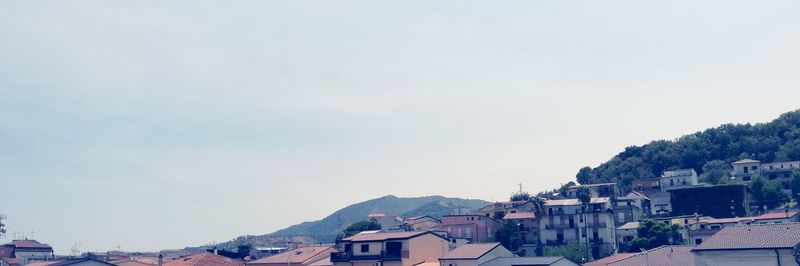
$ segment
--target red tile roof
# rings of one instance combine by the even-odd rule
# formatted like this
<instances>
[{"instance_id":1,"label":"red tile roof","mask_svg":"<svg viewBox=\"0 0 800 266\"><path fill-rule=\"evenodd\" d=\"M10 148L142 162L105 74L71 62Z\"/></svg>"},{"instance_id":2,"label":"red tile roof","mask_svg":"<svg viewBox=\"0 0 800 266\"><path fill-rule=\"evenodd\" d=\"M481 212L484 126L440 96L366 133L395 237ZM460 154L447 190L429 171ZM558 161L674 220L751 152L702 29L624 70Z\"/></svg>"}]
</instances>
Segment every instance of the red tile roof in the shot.
<instances>
[{"instance_id":1,"label":"red tile roof","mask_svg":"<svg viewBox=\"0 0 800 266\"><path fill-rule=\"evenodd\" d=\"M800 223L786 223L784 224L763 224L740 226L733 226L725 227L710 238L694 249L694 251L734 249L757 249L792 248L800 242Z\"/></svg>"},{"instance_id":2,"label":"red tile roof","mask_svg":"<svg viewBox=\"0 0 800 266\"><path fill-rule=\"evenodd\" d=\"M308 261L308 260L319 256L320 254L327 253L327 258L330 254L330 253L335 251L333 245L325 245L321 246L316 246L304 247L291 250L247 263L249 265L268 264L281 263L286 264L287 262L292 263L313 263Z\"/></svg>"},{"instance_id":3,"label":"red tile roof","mask_svg":"<svg viewBox=\"0 0 800 266\"><path fill-rule=\"evenodd\" d=\"M680 246L663 246L649 250L644 253L637 253L633 256L605 264L605 265L618 266L639 266L643 265L656 266L672 266L676 265L687 266L691 266L695 265L694 260L694 255L690 252L694 246L686 245Z\"/></svg>"},{"instance_id":4,"label":"red tile roof","mask_svg":"<svg viewBox=\"0 0 800 266\"><path fill-rule=\"evenodd\" d=\"M2 258L2 261L9 265L22 265L22 263L20 259L14 258Z\"/></svg>"},{"instance_id":5,"label":"red tile roof","mask_svg":"<svg viewBox=\"0 0 800 266\"><path fill-rule=\"evenodd\" d=\"M535 218L535 214L530 212L522 212L518 213L510 213L504 216L503 218L504 220L515 219L533 219Z\"/></svg>"},{"instance_id":6,"label":"red tile roof","mask_svg":"<svg viewBox=\"0 0 800 266\"><path fill-rule=\"evenodd\" d=\"M4 246L0 246L0 258L8 258L12 257L14 252L14 248L13 246L9 246L3 245Z\"/></svg>"},{"instance_id":7,"label":"red tile roof","mask_svg":"<svg viewBox=\"0 0 800 266\"><path fill-rule=\"evenodd\" d=\"M593 261L583 264L585 266L605 265L625 259L629 258L638 254L639 253L619 253L610 256Z\"/></svg>"},{"instance_id":8,"label":"red tile roof","mask_svg":"<svg viewBox=\"0 0 800 266\"><path fill-rule=\"evenodd\" d=\"M498 247L501 243L486 243L482 244L467 244L460 246L444 255L439 259L442 260L467 259L477 259L481 257L492 250Z\"/></svg>"},{"instance_id":9,"label":"red tile roof","mask_svg":"<svg viewBox=\"0 0 800 266\"><path fill-rule=\"evenodd\" d=\"M211 253L207 252L203 252L188 256L180 257L168 262L166 262L162 265L167 266L240 266L245 265L240 261L221 256Z\"/></svg>"},{"instance_id":10,"label":"red tile roof","mask_svg":"<svg viewBox=\"0 0 800 266\"><path fill-rule=\"evenodd\" d=\"M789 218L793 217L799 213L796 211L791 211L787 213L783 212L767 213L753 218L759 220L764 219L784 219L788 216Z\"/></svg>"},{"instance_id":11,"label":"red tile roof","mask_svg":"<svg viewBox=\"0 0 800 266\"><path fill-rule=\"evenodd\" d=\"M700 220L699 223L711 224L714 223L714 224L719 223L737 223L743 221L750 221L754 218L752 217L737 217L733 218L728 218L710 219Z\"/></svg>"},{"instance_id":12,"label":"red tile roof","mask_svg":"<svg viewBox=\"0 0 800 266\"><path fill-rule=\"evenodd\" d=\"M18 248L52 248L52 247L46 244L41 243L35 240L13 240L12 242L4 244L5 245L9 245L14 246Z\"/></svg>"}]
</instances>

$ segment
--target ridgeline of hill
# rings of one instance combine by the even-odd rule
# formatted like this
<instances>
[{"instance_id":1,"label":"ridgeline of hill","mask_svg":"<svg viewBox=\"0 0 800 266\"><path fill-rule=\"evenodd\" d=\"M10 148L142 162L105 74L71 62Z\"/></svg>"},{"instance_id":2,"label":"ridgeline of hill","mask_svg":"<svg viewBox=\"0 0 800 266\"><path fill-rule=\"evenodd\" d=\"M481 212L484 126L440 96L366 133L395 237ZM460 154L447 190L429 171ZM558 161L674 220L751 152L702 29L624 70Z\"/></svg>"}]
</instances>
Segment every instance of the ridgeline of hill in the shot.
<instances>
[{"instance_id":1,"label":"ridgeline of hill","mask_svg":"<svg viewBox=\"0 0 800 266\"><path fill-rule=\"evenodd\" d=\"M482 200L472 199L449 198L441 196L412 197L404 198L389 195L379 198L373 199L350 205L335 212L320 220L300 223L266 235L250 236L242 236L228 242L212 245L220 249L233 250L239 245L267 246L291 240L296 241L331 243L347 226L366 219L367 215L371 213L388 213L405 217L424 215L429 215L438 219L443 215L452 214L461 208L463 214L483 207L490 203ZM185 250L207 249L212 246L203 246L194 248L186 248Z\"/></svg>"},{"instance_id":2,"label":"ridgeline of hill","mask_svg":"<svg viewBox=\"0 0 800 266\"><path fill-rule=\"evenodd\" d=\"M576 176L577 181L582 184L610 182L618 182L625 190L630 186L630 181L660 176L663 171L668 170L693 168L700 174L700 181L715 184L720 182L731 170L730 163L745 158L755 159L764 162L800 160L800 109L781 115L771 122L754 124L725 124L681 137L675 140L656 140L642 146L631 146L596 168L586 167L579 170Z\"/></svg>"}]
</instances>

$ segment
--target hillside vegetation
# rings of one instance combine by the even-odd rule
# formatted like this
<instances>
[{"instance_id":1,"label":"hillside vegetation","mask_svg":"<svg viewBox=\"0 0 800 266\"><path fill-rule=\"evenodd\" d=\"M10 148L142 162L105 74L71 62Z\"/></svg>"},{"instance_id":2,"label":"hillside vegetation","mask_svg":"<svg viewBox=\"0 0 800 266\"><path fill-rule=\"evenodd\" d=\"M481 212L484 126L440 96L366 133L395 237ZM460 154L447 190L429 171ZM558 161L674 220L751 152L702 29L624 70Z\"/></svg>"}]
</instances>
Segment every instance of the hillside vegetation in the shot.
<instances>
[{"instance_id":1,"label":"hillside vegetation","mask_svg":"<svg viewBox=\"0 0 800 266\"><path fill-rule=\"evenodd\" d=\"M586 167L579 170L576 178L580 184L610 182L617 182L626 190L633 180L642 179L660 176L663 171L668 170L692 168L702 175L700 182L717 183L730 172L730 163L741 159L750 158L766 162L800 160L800 109L782 115L769 123L749 124L728 124L687 135L674 140L656 140L642 146L631 146L604 163L594 168Z\"/></svg>"}]
</instances>

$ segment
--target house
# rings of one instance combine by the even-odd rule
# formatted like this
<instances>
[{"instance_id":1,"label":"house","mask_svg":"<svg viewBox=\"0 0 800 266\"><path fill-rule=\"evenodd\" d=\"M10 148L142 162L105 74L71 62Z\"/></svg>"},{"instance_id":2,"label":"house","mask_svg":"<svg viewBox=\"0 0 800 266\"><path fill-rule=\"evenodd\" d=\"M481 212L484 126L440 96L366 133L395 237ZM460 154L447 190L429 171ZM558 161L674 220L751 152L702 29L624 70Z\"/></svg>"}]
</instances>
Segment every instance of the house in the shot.
<instances>
[{"instance_id":1,"label":"house","mask_svg":"<svg viewBox=\"0 0 800 266\"><path fill-rule=\"evenodd\" d=\"M484 243L480 244L468 244L458 247L439 258L440 266L479 266L491 260L501 257L513 257L514 255L507 249L498 243Z\"/></svg>"},{"instance_id":2,"label":"house","mask_svg":"<svg viewBox=\"0 0 800 266\"><path fill-rule=\"evenodd\" d=\"M313 246L303 247L291 250L285 252L246 263L246 265L259 266L277 266L281 265L294 266L308 266L322 260L323 261L330 261L330 254L336 251L334 245L322 245L318 246Z\"/></svg>"},{"instance_id":3,"label":"house","mask_svg":"<svg viewBox=\"0 0 800 266\"><path fill-rule=\"evenodd\" d=\"M540 242L547 245L558 245L565 244L569 241L577 241L585 243L587 238L591 244L593 257L600 257L613 253L616 247L616 238L613 212L610 199L606 197L591 198L587 210L583 207L581 202L577 199L549 200L544 202L545 216L539 219L539 228Z\"/></svg>"},{"instance_id":4,"label":"house","mask_svg":"<svg viewBox=\"0 0 800 266\"><path fill-rule=\"evenodd\" d=\"M693 243L699 245L724 228L729 226L738 225L765 224L775 224L795 222L800 222L800 212L795 211L791 211L787 210L780 212L769 213L753 217L741 217L714 219L706 219L700 220L695 224L690 227L689 233L687 238Z\"/></svg>"},{"instance_id":5,"label":"house","mask_svg":"<svg viewBox=\"0 0 800 266\"><path fill-rule=\"evenodd\" d=\"M617 227L616 234L617 238L617 242L619 249L623 249L624 246L638 236L638 229L640 224L637 220L637 222L629 222Z\"/></svg>"},{"instance_id":6,"label":"house","mask_svg":"<svg viewBox=\"0 0 800 266\"><path fill-rule=\"evenodd\" d=\"M662 191L667 191L674 188L690 187L694 186L698 184L698 175L694 169L678 169L680 170L665 171L660 178L660 182Z\"/></svg>"},{"instance_id":7,"label":"house","mask_svg":"<svg viewBox=\"0 0 800 266\"><path fill-rule=\"evenodd\" d=\"M725 227L691 251L694 255L694 264L700 266L723 265L727 266L748 265L794 265L798 263L795 254L795 249L800 243L800 223L787 223L783 224L757 224Z\"/></svg>"},{"instance_id":8,"label":"house","mask_svg":"<svg viewBox=\"0 0 800 266\"><path fill-rule=\"evenodd\" d=\"M624 196L614 199L613 207L615 216L615 226L619 226L632 221L637 221L650 214L651 205L650 198L639 192L633 191Z\"/></svg>"},{"instance_id":9,"label":"house","mask_svg":"<svg viewBox=\"0 0 800 266\"><path fill-rule=\"evenodd\" d=\"M242 266L245 264L240 261L215 254L208 252L200 252L192 255L177 257L170 261L163 263L163 266Z\"/></svg>"},{"instance_id":10,"label":"house","mask_svg":"<svg viewBox=\"0 0 800 266\"><path fill-rule=\"evenodd\" d=\"M454 238L465 239L472 243L483 243L494 237L494 234L501 225L498 220L478 214L472 214L470 215L446 215L442 217L442 221L438 228L440 230L448 232L450 236Z\"/></svg>"},{"instance_id":11,"label":"house","mask_svg":"<svg viewBox=\"0 0 800 266\"><path fill-rule=\"evenodd\" d=\"M621 255L619 259L612 259L604 264L595 261L583 265L597 265L620 266L640 266L644 265L651 266L673 266L677 265L684 266L691 266L695 265L693 255L691 251L695 246L691 245L675 245L671 246L663 246L632 255L629 254Z\"/></svg>"},{"instance_id":12,"label":"house","mask_svg":"<svg viewBox=\"0 0 800 266\"><path fill-rule=\"evenodd\" d=\"M424 231L434 229L440 225L440 221L430 216L424 215L426 216L420 216L408 217L403 220L402 226L405 231Z\"/></svg>"},{"instance_id":13,"label":"house","mask_svg":"<svg viewBox=\"0 0 800 266\"><path fill-rule=\"evenodd\" d=\"M394 265L410 266L422 263L433 264L438 264L438 259L449 251L450 241L441 235L430 231L408 231L406 232L363 232L341 240L336 247L339 252L332 253L330 259L334 266L348 266L367 265L371 266L377 264L389 266Z\"/></svg>"},{"instance_id":14,"label":"house","mask_svg":"<svg viewBox=\"0 0 800 266\"><path fill-rule=\"evenodd\" d=\"M579 265L564 257L501 257L488 261L480 266L575 266Z\"/></svg>"},{"instance_id":15,"label":"house","mask_svg":"<svg viewBox=\"0 0 800 266\"><path fill-rule=\"evenodd\" d=\"M252 252L251 250L251 255L257 259L258 259L277 254L282 253L288 250L288 248L286 247L266 247L262 246L260 247L254 247Z\"/></svg>"},{"instance_id":16,"label":"house","mask_svg":"<svg viewBox=\"0 0 800 266\"><path fill-rule=\"evenodd\" d=\"M800 222L800 212L796 211L792 211L785 209L784 211L780 212L767 213L754 217L752 223L755 224L775 224L795 222Z\"/></svg>"},{"instance_id":17,"label":"house","mask_svg":"<svg viewBox=\"0 0 800 266\"><path fill-rule=\"evenodd\" d=\"M749 159L744 159L733 163L732 162L733 171L730 173L731 179L738 183L749 183L754 175L758 174L769 180L773 180L788 181L790 178L793 171L800 170L800 161L775 162L771 163L762 163L761 161ZM788 187L784 187L784 189L788 189Z\"/></svg>"},{"instance_id":18,"label":"house","mask_svg":"<svg viewBox=\"0 0 800 266\"><path fill-rule=\"evenodd\" d=\"M504 216L510 213L525 212L534 212L535 210L534 204L529 200L519 200L521 201L516 201L498 202L488 205L480 209L475 213L479 214L499 220L503 219Z\"/></svg>"},{"instance_id":19,"label":"house","mask_svg":"<svg viewBox=\"0 0 800 266\"><path fill-rule=\"evenodd\" d=\"M620 189L617 183L599 183L595 184L591 184L570 186L566 191L565 198L578 198L577 192L579 187L587 187L592 190L592 197L607 197L613 199L620 195Z\"/></svg>"},{"instance_id":20,"label":"house","mask_svg":"<svg viewBox=\"0 0 800 266\"><path fill-rule=\"evenodd\" d=\"M42 261L51 260L54 256L53 248L46 244L41 243L35 240L23 239L25 240L14 240L1 246L0 247L0 258L16 258L24 265L37 261Z\"/></svg>"},{"instance_id":21,"label":"house","mask_svg":"<svg viewBox=\"0 0 800 266\"><path fill-rule=\"evenodd\" d=\"M504 221L510 221L519 228L519 235L515 235L515 237L519 237L522 242L522 245L513 251L521 256L532 256L536 254L536 250L540 243L539 240L539 223L536 216L533 212L520 212L518 213L510 213L503 218Z\"/></svg>"},{"instance_id":22,"label":"house","mask_svg":"<svg viewBox=\"0 0 800 266\"><path fill-rule=\"evenodd\" d=\"M651 178L636 180L631 181L631 190L639 192L649 197L654 193L663 191L661 185L661 177L654 177L656 178Z\"/></svg>"},{"instance_id":23,"label":"house","mask_svg":"<svg viewBox=\"0 0 800 266\"><path fill-rule=\"evenodd\" d=\"M120 259L108 261L111 263L118 266L154 266L158 264L152 262L152 261L134 258L130 258Z\"/></svg>"}]
</instances>

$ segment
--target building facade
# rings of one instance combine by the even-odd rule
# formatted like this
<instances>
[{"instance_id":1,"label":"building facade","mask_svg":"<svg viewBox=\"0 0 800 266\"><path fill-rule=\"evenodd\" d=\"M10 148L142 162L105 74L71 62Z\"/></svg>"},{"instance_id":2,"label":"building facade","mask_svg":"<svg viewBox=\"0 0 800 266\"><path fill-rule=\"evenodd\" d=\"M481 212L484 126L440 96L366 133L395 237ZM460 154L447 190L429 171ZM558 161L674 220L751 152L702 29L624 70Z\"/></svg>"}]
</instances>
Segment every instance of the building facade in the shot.
<instances>
[{"instance_id":1,"label":"building facade","mask_svg":"<svg viewBox=\"0 0 800 266\"><path fill-rule=\"evenodd\" d=\"M425 263L438 263L440 257L450 251L450 240L431 231L408 231L410 232L372 233L361 233L341 240L337 245L338 252L332 253L330 259L334 266L372 266L376 265L395 266L410 266Z\"/></svg>"},{"instance_id":2,"label":"building facade","mask_svg":"<svg viewBox=\"0 0 800 266\"><path fill-rule=\"evenodd\" d=\"M539 228L540 242L546 245L561 245L573 241L586 243L587 238L591 244L593 257L601 257L613 253L616 247L616 240L613 211L610 200L607 196L599 198L591 198L586 209L578 199L551 200L545 201L545 215L539 219Z\"/></svg>"}]
</instances>

